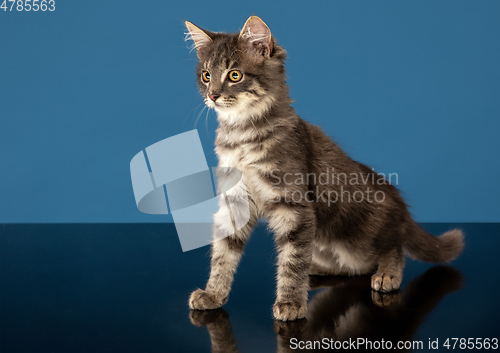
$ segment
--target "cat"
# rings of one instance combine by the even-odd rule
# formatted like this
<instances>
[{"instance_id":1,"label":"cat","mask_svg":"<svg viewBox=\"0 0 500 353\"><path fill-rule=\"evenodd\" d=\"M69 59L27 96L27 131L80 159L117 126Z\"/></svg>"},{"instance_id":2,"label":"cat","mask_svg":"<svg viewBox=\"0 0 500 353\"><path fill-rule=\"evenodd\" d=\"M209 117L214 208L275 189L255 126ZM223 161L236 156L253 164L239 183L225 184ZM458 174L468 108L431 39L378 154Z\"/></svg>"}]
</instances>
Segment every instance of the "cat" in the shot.
<instances>
[{"instance_id":1,"label":"cat","mask_svg":"<svg viewBox=\"0 0 500 353\"><path fill-rule=\"evenodd\" d=\"M242 172L244 182L227 192L218 212L214 216L214 239L222 239L211 244L211 271L205 290L199 289L192 293L188 302L191 309L205 310L218 308L227 302L235 271L252 229L260 218L265 218L274 234L277 251L277 291L272 313L276 320L289 321L306 317L309 275L348 275L371 274L371 287L376 291L388 292L399 289L402 279L405 252L410 256L427 262L440 263L449 262L458 256L463 248L463 233L457 229L449 231L438 237L429 234L413 221L405 203L396 188L383 177L365 165L352 160L320 128L301 119L291 106L284 66L286 53L271 34L269 27L258 16L250 16L240 33L233 34L210 32L186 21L187 39L192 40L198 56L197 75L198 86L206 105L216 111L218 123L215 145L220 167L235 168ZM239 206L244 200L250 204L250 218L244 227L233 234L234 221L242 217Z\"/></svg>"},{"instance_id":2,"label":"cat","mask_svg":"<svg viewBox=\"0 0 500 353\"><path fill-rule=\"evenodd\" d=\"M413 337L426 318L446 295L461 289L463 277L459 271L447 266L435 266L411 281L403 291L383 293L373 291L370 299L369 280L366 276L345 279L339 276L328 278L311 278L311 285L324 287L312 297L306 319L291 322L275 321L274 328L277 335L277 352L322 352L329 349L359 349L366 352L376 352L384 349L399 352L419 351L429 343L425 341L414 341ZM220 309L205 311L191 310L189 314L192 324L206 327L209 333L213 353L239 353L238 345L233 332L228 313ZM399 341L406 343L406 347L398 345ZM359 346L352 346L352 342L361 344ZM383 341L383 346L376 346Z\"/></svg>"}]
</instances>

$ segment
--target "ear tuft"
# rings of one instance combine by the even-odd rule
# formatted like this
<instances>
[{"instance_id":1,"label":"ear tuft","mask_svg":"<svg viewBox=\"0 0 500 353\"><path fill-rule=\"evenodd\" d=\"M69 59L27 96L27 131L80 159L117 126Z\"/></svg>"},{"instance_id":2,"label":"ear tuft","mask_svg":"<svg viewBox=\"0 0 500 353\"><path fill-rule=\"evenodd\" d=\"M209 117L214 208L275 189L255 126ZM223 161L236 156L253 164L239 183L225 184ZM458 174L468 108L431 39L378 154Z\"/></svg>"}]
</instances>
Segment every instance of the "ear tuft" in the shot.
<instances>
[{"instance_id":1,"label":"ear tuft","mask_svg":"<svg viewBox=\"0 0 500 353\"><path fill-rule=\"evenodd\" d=\"M269 28L258 16L251 16L246 22L239 36L239 40L243 42L249 54L254 57L257 61L261 62L269 58L272 51L271 33Z\"/></svg>"},{"instance_id":2,"label":"ear tuft","mask_svg":"<svg viewBox=\"0 0 500 353\"><path fill-rule=\"evenodd\" d=\"M194 44L190 49L192 50L196 48L199 59L201 55L212 43L212 38L203 30L188 21L184 21L188 31L189 32L184 34L186 34L185 41L193 40Z\"/></svg>"}]
</instances>

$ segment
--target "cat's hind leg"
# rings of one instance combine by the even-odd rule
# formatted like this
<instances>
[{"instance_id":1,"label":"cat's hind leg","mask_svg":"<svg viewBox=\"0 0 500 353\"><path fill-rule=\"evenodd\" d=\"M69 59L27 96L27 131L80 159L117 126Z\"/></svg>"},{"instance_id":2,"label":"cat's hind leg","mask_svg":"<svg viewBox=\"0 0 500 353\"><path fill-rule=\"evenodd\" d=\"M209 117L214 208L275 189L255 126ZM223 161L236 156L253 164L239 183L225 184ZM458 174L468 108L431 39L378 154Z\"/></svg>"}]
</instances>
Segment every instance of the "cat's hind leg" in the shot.
<instances>
[{"instance_id":1,"label":"cat's hind leg","mask_svg":"<svg viewBox=\"0 0 500 353\"><path fill-rule=\"evenodd\" d=\"M402 279L404 264L404 256L402 247L399 246L381 255L379 259L377 272L372 276L371 285L372 289L376 291L389 292L399 289Z\"/></svg>"}]
</instances>

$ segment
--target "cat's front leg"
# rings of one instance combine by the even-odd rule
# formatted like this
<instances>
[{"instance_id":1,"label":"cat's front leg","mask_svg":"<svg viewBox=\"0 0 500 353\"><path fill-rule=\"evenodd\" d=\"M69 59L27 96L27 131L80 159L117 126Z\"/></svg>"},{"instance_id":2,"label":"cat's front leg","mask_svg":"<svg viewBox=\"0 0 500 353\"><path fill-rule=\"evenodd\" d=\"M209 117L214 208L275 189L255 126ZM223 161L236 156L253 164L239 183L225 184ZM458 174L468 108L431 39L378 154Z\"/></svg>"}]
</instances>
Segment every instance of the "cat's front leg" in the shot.
<instances>
[{"instance_id":1,"label":"cat's front leg","mask_svg":"<svg viewBox=\"0 0 500 353\"><path fill-rule=\"evenodd\" d=\"M290 205L286 203L278 203L268 211L269 226L274 229L278 254L277 285L277 297L273 309L274 318L278 320L289 321L305 317L307 310L307 302L309 283L309 271L312 254L312 241L316 228L314 211L302 205Z\"/></svg>"},{"instance_id":2,"label":"cat's front leg","mask_svg":"<svg viewBox=\"0 0 500 353\"><path fill-rule=\"evenodd\" d=\"M188 303L191 309L204 310L215 309L220 307L227 302L234 275L244 249L247 240L257 220L255 213L250 210L250 219L246 225L240 230L233 233L233 221L228 207L223 203L215 217L214 228L214 239L220 239L212 243L211 250L211 267L210 276L205 290L199 289L194 291L191 295Z\"/></svg>"}]
</instances>

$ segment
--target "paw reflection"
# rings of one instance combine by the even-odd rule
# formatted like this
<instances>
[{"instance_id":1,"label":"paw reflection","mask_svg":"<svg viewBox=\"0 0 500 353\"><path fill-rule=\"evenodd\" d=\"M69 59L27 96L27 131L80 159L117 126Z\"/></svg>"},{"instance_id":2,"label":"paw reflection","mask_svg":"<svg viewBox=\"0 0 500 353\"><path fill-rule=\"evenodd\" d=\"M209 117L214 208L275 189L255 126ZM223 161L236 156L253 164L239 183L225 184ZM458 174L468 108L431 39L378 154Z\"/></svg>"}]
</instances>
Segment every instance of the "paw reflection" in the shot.
<instances>
[{"instance_id":1,"label":"paw reflection","mask_svg":"<svg viewBox=\"0 0 500 353\"><path fill-rule=\"evenodd\" d=\"M399 304L401 301L402 295L400 290L387 293L383 292L379 292L374 290L372 290L372 303L380 307L387 307L393 305Z\"/></svg>"},{"instance_id":2,"label":"paw reflection","mask_svg":"<svg viewBox=\"0 0 500 353\"><path fill-rule=\"evenodd\" d=\"M280 320L274 320L274 330L279 336L284 337L291 338L300 336L304 330L307 324L307 319L301 319L297 320L288 322Z\"/></svg>"},{"instance_id":3,"label":"paw reflection","mask_svg":"<svg viewBox=\"0 0 500 353\"><path fill-rule=\"evenodd\" d=\"M462 276L458 271L450 267L436 266L413 280L402 290L387 293L372 291L370 275L352 278L340 277L326 277L311 276L310 281L310 288L323 288L311 298L306 318L294 321L274 321L274 330L277 335L278 353L303 351L313 352L317 350L308 350L292 349L292 342L303 341L320 341L325 338L335 341L346 341L350 339L365 338L373 341L382 340L396 342L411 339L424 319L446 295L461 288ZM239 353L229 319L229 314L222 309L203 311L191 310L190 315L191 322L197 326L206 326L210 335L212 352L229 353Z\"/></svg>"},{"instance_id":4,"label":"paw reflection","mask_svg":"<svg viewBox=\"0 0 500 353\"><path fill-rule=\"evenodd\" d=\"M229 319L229 314L225 311L219 308L214 310L190 310L190 320L192 324L200 327L203 326L214 323L220 323L225 321Z\"/></svg>"}]
</instances>

